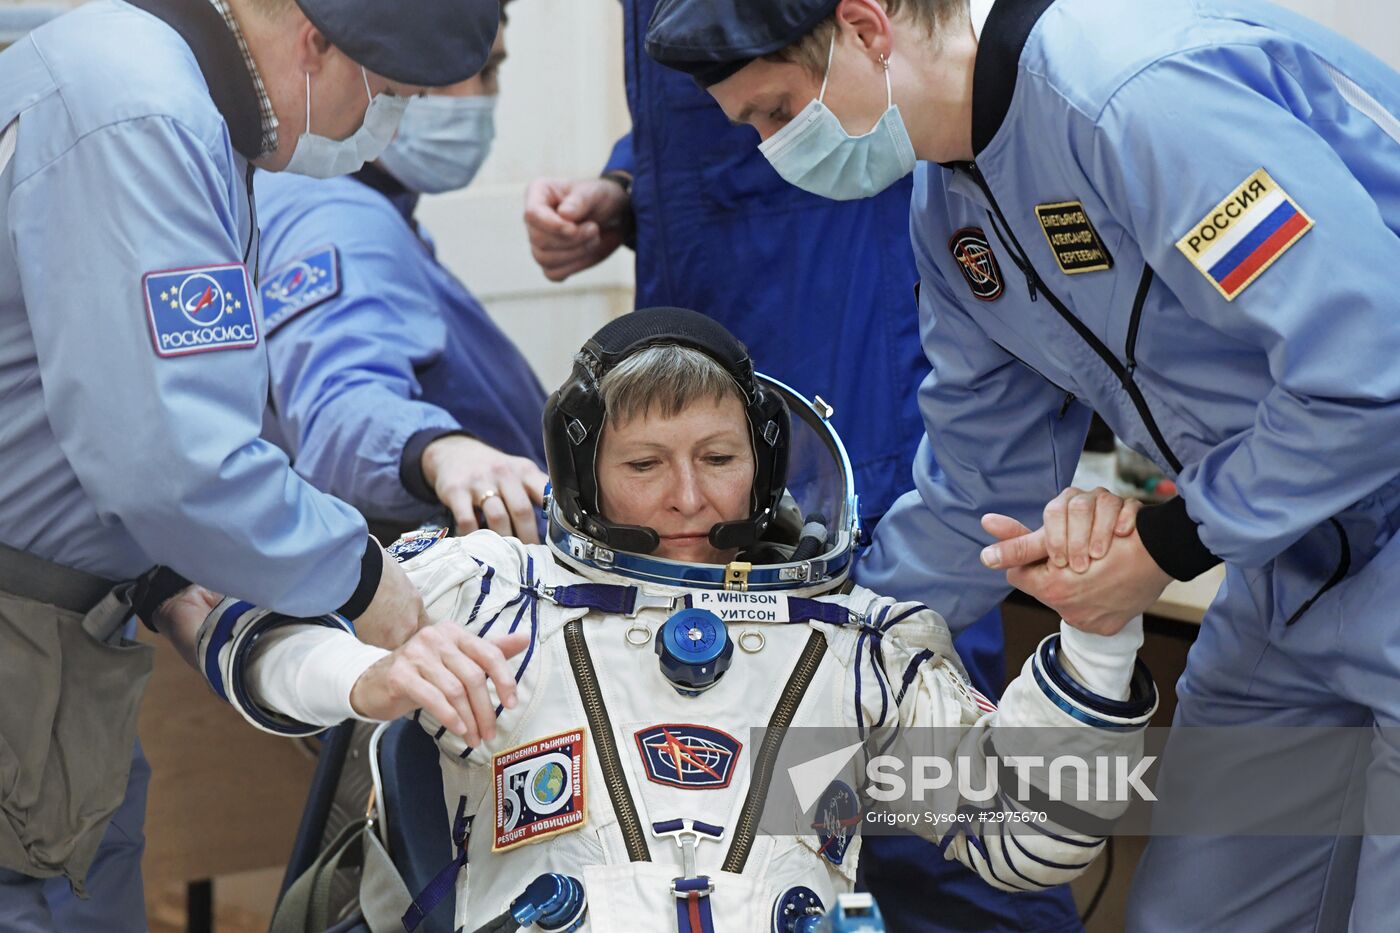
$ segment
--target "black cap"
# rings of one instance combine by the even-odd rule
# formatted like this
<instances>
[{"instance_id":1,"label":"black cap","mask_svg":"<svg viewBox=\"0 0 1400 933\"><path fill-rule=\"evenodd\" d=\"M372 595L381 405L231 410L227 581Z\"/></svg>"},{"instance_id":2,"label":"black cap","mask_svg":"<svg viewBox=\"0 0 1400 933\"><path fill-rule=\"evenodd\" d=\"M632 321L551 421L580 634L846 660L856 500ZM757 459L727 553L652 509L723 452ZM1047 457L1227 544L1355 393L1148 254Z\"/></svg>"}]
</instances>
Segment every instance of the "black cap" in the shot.
<instances>
[{"instance_id":1,"label":"black cap","mask_svg":"<svg viewBox=\"0 0 1400 933\"><path fill-rule=\"evenodd\" d=\"M303 13L330 42L363 67L390 80L424 87L443 87L477 75L485 65L497 33L501 12L501 0L296 0Z\"/></svg>"},{"instance_id":2,"label":"black cap","mask_svg":"<svg viewBox=\"0 0 1400 933\"><path fill-rule=\"evenodd\" d=\"M836 10L839 0L661 0L655 9L647 31L645 45L647 53L660 64L691 75L704 88L726 79L757 58L782 50L806 36Z\"/></svg>"}]
</instances>

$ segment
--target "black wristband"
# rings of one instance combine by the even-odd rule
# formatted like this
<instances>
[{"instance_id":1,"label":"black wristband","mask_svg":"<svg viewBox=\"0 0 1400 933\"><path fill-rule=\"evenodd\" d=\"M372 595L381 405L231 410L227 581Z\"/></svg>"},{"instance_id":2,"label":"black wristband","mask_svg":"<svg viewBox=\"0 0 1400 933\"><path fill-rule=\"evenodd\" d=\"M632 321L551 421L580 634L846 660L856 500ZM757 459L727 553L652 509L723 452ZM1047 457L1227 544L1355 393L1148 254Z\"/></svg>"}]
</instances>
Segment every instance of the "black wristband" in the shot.
<instances>
[{"instance_id":1,"label":"black wristband","mask_svg":"<svg viewBox=\"0 0 1400 933\"><path fill-rule=\"evenodd\" d=\"M158 609L169 599L191 585L189 580L167 567L158 565L152 568L136 580L131 599L132 610L146 628L153 632L158 632L154 620Z\"/></svg>"},{"instance_id":2,"label":"black wristband","mask_svg":"<svg viewBox=\"0 0 1400 933\"><path fill-rule=\"evenodd\" d=\"M459 429L429 428L417 432L410 436L405 444L401 453L399 469L400 482L409 493L419 500L429 504L439 504L439 499L435 491L426 479L422 464L422 459L427 447L440 438L450 436L472 436L467 432Z\"/></svg>"},{"instance_id":3,"label":"black wristband","mask_svg":"<svg viewBox=\"0 0 1400 933\"><path fill-rule=\"evenodd\" d=\"M1175 579L1184 581L1193 579L1221 562L1200 540L1198 524L1192 520L1187 512L1185 501L1179 496L1162 504L1145 508L1137 515L1136 528L1145 548L1159 567Z\"/></svg>"},{"instance_id":4,"label":"black wristband","mask_svg":"<svg viewBox=\"0 0 1400 933\"><path fill-rule=\"evenodd\" d=\"M367 536L365 553L362 557L359 583L349 599L336 612L353 622L365 612L374 599L382 576L384 556L382 548L373 536Z\"/></svg>"}]
</instances>

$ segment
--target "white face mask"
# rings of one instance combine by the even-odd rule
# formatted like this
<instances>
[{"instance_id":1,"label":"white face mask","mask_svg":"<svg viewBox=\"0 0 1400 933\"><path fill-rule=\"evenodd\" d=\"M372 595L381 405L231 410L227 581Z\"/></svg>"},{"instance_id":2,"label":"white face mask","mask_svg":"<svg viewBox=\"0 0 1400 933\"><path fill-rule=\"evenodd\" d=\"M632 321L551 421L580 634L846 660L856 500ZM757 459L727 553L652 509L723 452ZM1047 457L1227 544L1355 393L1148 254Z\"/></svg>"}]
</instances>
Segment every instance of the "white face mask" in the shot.
<instances>
[{"instance_id":1,"label":"white face mask","mask_svg":"<svg viewBox=\"0 0 1400 933\"><path fill-rule=\"evenodd\" d=\"M848 200L871 197L885 190L914 169L917 159L897 106L893 105L888 60L883 60L887 90L887 109L873 128L863 136L853 137L845 130L840 121L823 103L836 40L833 34L825 76L818 98L809 103L790 123L760 145L760 151L784 180L806 191L834 200Z\"/></svg>"},{"instance_id":2,"label":"white face mask","mask_svg":"<svg viewBox=\"0 0 1400 933\"><path fill-rule=\"evenodd\" d=\"M285 170L292 173L323 179L349 174L359 170L364 164L379 158L393 138L409 98L385 94L371 95L366 72L362 66L362 75L369 104L360 127L349 138L338 140L313 134L311 130L311 93L309 72L306 76L306 129L298 139L291 158Z\"/></svg>"},{"instance_id":3,"label":"white face mask","mask_svg":"<svg viewBox=\"0 0 1400 933\"><path fill-rule=\"evenodd\" d=\"M464 188L470 183L489 154L495 133L494 114L497 98L493 96L459 97L432 95L413 99L406 109L396 137L380 158L381 164L407 188L421 194L434 194Z\"/></svg>"}]
</instances>

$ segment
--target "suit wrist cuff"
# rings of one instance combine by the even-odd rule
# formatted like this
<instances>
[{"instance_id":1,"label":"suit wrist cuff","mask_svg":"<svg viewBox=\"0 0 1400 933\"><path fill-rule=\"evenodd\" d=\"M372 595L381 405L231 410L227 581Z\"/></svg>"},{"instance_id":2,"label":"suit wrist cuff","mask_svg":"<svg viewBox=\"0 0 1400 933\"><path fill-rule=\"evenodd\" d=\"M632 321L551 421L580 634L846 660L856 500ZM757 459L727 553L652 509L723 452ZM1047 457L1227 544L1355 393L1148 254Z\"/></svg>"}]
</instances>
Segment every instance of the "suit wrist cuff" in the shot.
<instances>
[{"instance_id":1,"label":"suit wrist cuff","mask_svg":"<svg viewBox=\"0 0 1400 933\"><path fill-rule=\"evenodd\" d=\"M422 460L427 447L435 441L443 437L458 435L470 437L469 433L458 428L433 427L417 431L409 437L402 450L399 469L400 482L407 491L416 498L428 504L439 505L439 498L424 474Z\"/></svg>"},{"instance_id":2,"label":"suit wrist cuff","mask_svg":"<svg viewBox=\"0 0 1400 933\"><path fill-rule=\"evenodd\" d=\"M382 548L377 540L371 535L367 535L365 550L361 560L359 583L349 599L336 612L352 622L365 612L372 602L376 593L382 576L384 556Z\"/></svg>"},{"instance_id":3,"label":"suit wrist cuff","mask_svg":"<svg viewBox=\"0 0 1400 933\"><path fill-rule=\"evenodd\" d=\"M1201 542L1198 524L1188 515L1184 499L1179 496L1163 504L1144 508L1137 517L1137 531L1148 553L1161 569L1177 580L1192 580L1222 561Z\"/></svg>"}]
</instances>

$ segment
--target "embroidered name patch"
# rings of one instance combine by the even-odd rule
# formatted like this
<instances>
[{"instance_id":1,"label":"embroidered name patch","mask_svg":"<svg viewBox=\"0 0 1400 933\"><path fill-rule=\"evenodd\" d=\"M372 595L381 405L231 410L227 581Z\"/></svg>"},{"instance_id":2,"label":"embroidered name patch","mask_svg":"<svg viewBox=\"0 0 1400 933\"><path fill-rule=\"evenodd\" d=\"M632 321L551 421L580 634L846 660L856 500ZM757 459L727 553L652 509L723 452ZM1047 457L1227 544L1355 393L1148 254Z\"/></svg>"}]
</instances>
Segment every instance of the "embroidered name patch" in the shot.
<instances>
[{"instance_id":1,"label":"embroidered name patch","mask_svg":"<svg viewBox=\"0 0 1400 933\"><path fill-rule=\"evenodd\" d=\"M261 287L263 306L264 331L269 335L296 315L338 295L341 289L337 250L332 246L327 246L289 263L270 274Z\"/></svg>"},{"instance_id":2,"label":"embroidered name patch","mask_svg":"<svg viewBox=\"0 0 1400 933\"><path fill-rule=\"evenodd\" d=\"M500 851L578 828L585 822L584 765L584 731L578 729L539 740L493 756L496 828L492 851Z\"/></svg>"},{"instance_id":3,"label":"embroidered name patch","mask_svg":"<svg viewBox=\"0 0 1400 933\"><path fill-rule=\"evenodd\" d=\"M1113 261L1080 201L1069 201L1036 206L1035 212L1058 264L1063 274L1072 275L1112 269Z\"/></svg>"},{"instance_id":4,"label":"embroidered name patch","mask_svg":"<svg viewBox=\"0 0 1400 933\"><path fill-rule=\"evenodd\" d=\"M716 789L730 786L742 749L742 743L721 730L693 724L661 724L636 732L635 738L649 780L655 783L687 789Z\"/></svg>"},{"instance_id":5,"label":"embroidered name patch","mask_svg":"<svg viewBox=\"0 0 1400 933\"><path fill-rule=\"evenodd\" d=\"M149 273L142 278L155 352L162 357L176 357L200 352L253 347L259 343L259 333L250 297L251 291L245 267L240 263Z\"/></svg>"},{"instance_id":6,"label":"embroidered name patch","mask_svg":"<svg viewBox=\"0 0 1400 933\"><path fill-rule=\"evenodd\" d=\"M1264 169L1260 168L1207 214L1176 246L1228 301L1232 301L1312 228L1313 222Z\"/></svg>"},{"instance_id":7,"label":"embroidered name patch","mask_svg":"<svg viewBox=\"0 0 1400 933\"><path fill-rule=\"evenodd\" d=\"M439 527L423 529L408 532L387 548L387 553L400 564L425 551L448 535L448 527Z\"/></svg>"},{"instance_id":8,"label":"embroidered name patch","mask_svg":"<svg viewBox=\"0 0 1400 933\"><path fill-rule=\"evenodd\" d=\"M1004 282L1000 268L983 231L978 228L964 228L953 235L949 242L950 250L974 296L983 301L995 301L1004 293Z\"/></svg>"}]
</instances>

